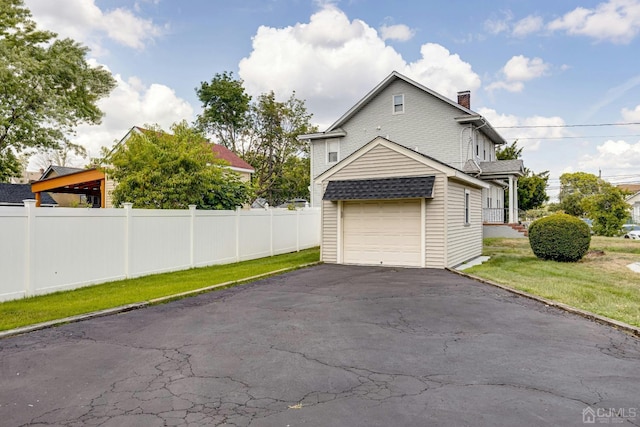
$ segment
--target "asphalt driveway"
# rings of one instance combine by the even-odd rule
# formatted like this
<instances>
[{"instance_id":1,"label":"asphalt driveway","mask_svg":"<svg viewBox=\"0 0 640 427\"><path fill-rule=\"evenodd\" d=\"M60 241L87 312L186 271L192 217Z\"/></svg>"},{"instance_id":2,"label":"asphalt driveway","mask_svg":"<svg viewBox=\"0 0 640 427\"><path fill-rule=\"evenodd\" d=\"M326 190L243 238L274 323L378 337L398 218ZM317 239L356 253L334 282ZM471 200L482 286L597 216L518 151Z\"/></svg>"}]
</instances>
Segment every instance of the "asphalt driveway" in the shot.
<instances>
[{"instance_id":1,"label":"asphalt driveway","mask_svg":"<svg viewBox=\"0 0 640 427\"><path fill-rule=\"evenodd\" d=\"M321 265L234 288L153 307L0 340L0 426L204 426L223 425L250 426L398 426L453 425L486 426L583 425L583 421L640 425L640 341L616 330L445 271Z\"/></svg>"}]
</instances>

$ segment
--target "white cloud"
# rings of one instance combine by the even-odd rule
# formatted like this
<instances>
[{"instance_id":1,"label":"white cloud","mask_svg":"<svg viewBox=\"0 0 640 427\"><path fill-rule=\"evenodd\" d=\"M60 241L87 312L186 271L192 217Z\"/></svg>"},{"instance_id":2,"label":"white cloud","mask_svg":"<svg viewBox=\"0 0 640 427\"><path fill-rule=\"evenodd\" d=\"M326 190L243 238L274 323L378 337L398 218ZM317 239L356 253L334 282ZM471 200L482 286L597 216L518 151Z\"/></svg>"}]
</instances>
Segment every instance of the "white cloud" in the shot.
<instances>
[{"instance_id":1,"label":"white cloud","mask_svg":"<svg viewBox=\"0 0 640 427\"><path fill-rule=\"evenodd\" d=\"M492 34L498 34L509 31L511 27L511 22L513 19L513 15L510 11L506 11L501 14L503 14L503 18L493 19L487 19L484 23L484 27L486 31Z\"/></svg>"},{"instance_id":2,"label":"white cloud","mask_svg":"<svg viewBox=\"0 0 640 427\"><path fill-rule=\"evenodd\" d=\"M458 90L474 90L480 86L480 78L466 62L440 45L427 43L421 47L422 58L412 63L407 63L398 52L386 44L376 30L363 21L355 19L351 21L342 10L331 4L324 4L320 10L311 16L309 23L300 23L284 28L260 27L253 38L253 49L250 55L240 60L239 75L243 80L247 92L254 96L272 90L281 98L288 97L294 89L298 98L307 100L307 108L315 113L314 121L322 126L330 124L392 71L396 70L442 94L454 99Z\"/></svg>"},{"instance_id":3,"label":"white cloud","mask_svg":"<svg viewBox=\"0 0 640 427\"><path fill-rule=\"evenodd\" d=\"M542 17L531 15L520 20L514 24L512 31L512 35L516 37L523 37L532 33L538 32L544 25Z\"/></svg>"},{"instance_id":4,"label":"white cloud","mask_svg":"<svg viewBox=\"0 0 640 427\"><path fill-rule=\"evenodd\" d=\"M632 110L625 108L624 107L621 113L623 118L625 122L640 122L640 105L638 105Z\"/></svg>"},{"instance_id":5,"label":"white cloud","mask_svg":"<svg viewBox=\"0 0 640 427\"><path fill-rule=\"evenodd\" d=\"M630 143L623 140L613 141L615 140L609 140L596 147L597 153L582 156L578 164L581 169L599 169L606 170L608 174L612 172L617 174L624 173L637 174L638 167L637 166L640 162L640 140L636 143Z\"/></svg>"},{"instance_id":6,"label":"white cloud","mask_svg":"<svg viewBox=\"0 0 640 427\"><path fill-rule=\"evenodd\" d=\"M182 120L193 121L194 113L192 106L186 101L178 97L172 89L164 85L155 83L147 86L139 79L135 77L124 80L120 75L116 74L117 87L113 91L109 97L98 101L98 105L105 114L100 125L82 125L77 128L76 135L70 138L72 142L82 145L87 149L89 158L99 156L101 146L112 147L115 141L119 141L133 125L142 126L146 124L157 124L166 130L174 123ZM91 61L94 65L96 61ZM33 164L29 167L34 168Z\"/></svg>"},{"instance_id":7,"label":"white cloud","mask_svg":"<svg viewBox=\"0 0 640 427\"><path fill-rule=\"evenodd\" d=\"M542 116L520 117L514 115L502 114L493 109L486 108L482 108L477 111L488 120L507 141L519 140L518 145L524 148L524 151L537 151L541 146L542 141L547 138L557 138L570 135L566 128L560 127L566 124L561 117L556 116L546 117ZM520 126L528 126L528 128L515 128Z\"/></svg>"},{"instance_id":8,"label":"white cloud","mask_svg":"<svg viewBox=\"0 0 640 427\"><path fill-rule=\"evenodd\" d=\"M494 82L486 87L489 92L498 89L504 89L513 92L519 92L523 90L524 86L523 82L544 76L550 68L550 64L546 63L540 58L529 58L522 55L518 55L511 58L501 70L503 80Z\"/></svg>"},{"instance_id":9,"label":"white cloud","mask_svg":"<svg viewBox=\"0 0 640 427\"><path fill-rule=\"evenodd\" d=\"M403 24L397 25L384 25L380 28L380 32L383 40L387 40L406 41L410 40L415 35L415 31L409 27Z\"/></svg>"},{"instance_id":10,"label":"white cloud","mask_svg":"<svg viewBox=\"0 0 640 427\"><path fill-rule=\"evenodd\" d=\"M508 81L528 81L543 76L548 70L550 66L541 59L537 57L532 59L522 55L518 55L511 58L506 64L503 69L504 75Z\"/></svg>"},{"instance_id":11,"label":"white cloud","mask_svg":"<svg viewBox=\"0 0 640 427\"><path fill-rule=\"evenodd\" d=\"M160 27L151 20L136 15L130 9L118 8L108 11L103 11L95 4L95 0L65 0L65 4L62 8L59 3L49 0L26 0L26 4L32 12L34 19L41 27L58 33L63 37L69 37L91 47L95 54L99 54L104 51L101 45L101 39L105 36L122 45L136 49L142 49L165 31L165 28Z\"/></svg>"},{"instance_id":12,"label":"white cloud","mask_svg":"<svg viewBox=\"0 0 640 427\"><path fill-rule=\"evenodd\" d=\"M599 4L593 9L579 7L561 17L554 20L546 26L550 31L564 31L568 34L585 36L593 38L599 41L609 41L614 43L625 44L633 40L640 30L640 0L611 0Z\"/></svg>"}]
</instances>

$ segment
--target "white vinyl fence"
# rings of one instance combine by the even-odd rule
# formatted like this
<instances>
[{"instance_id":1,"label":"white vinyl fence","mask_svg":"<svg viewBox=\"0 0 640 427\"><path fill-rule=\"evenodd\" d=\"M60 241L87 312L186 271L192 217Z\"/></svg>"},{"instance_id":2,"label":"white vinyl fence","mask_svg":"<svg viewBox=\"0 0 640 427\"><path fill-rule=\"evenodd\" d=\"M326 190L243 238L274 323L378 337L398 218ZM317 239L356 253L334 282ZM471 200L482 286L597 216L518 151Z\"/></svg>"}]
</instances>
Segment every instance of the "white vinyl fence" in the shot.
<instances>
[{"instance_id":1,"label":"white vinyl fence","mask_svg":"<svg viewBox=\"0 0 640 427\"><path fill-rule=\"evenodd\" d=\"M282 209L225 211L179 210L158 210L132 209L130 204L121 209L35 208L35 201L25 201L25 207L0 207L0 301L54 292L103 282L195 267L254 259L314 247L320 245L320 209L313 208L291 211Z\"/></svg>"}]
</instances>

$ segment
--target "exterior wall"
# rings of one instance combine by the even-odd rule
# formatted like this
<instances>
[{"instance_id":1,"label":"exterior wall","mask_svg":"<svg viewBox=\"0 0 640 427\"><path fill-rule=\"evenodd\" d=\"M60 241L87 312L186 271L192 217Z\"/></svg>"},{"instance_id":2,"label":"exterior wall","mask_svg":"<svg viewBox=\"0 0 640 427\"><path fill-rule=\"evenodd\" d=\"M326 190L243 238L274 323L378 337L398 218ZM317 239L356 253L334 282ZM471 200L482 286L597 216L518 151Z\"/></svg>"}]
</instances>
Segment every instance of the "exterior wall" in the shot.
<instances>
[{"instance_id":1,"label":"exterior wall","mask_svg":"<svg viewBox=\"0 0 640 427\"><path fill-rule=\"evenodd\" d=\"M465 115L460 110L402 80L395 80L367 104L341 127L348 135L340 139L339 162L377 137L381 136L434 158L455 168L462 169L466 161L476 155L475 144L480 144L478 160L495 160L495 145L479 131L472 131L470 125L462 125L456 122L455 118ZM311 144L312 168L312 180L336 164L327 162L326 149L326 140L313 140ZM400 114L392 114L392 103L393 95L404 94L405 112ZM320 206L321 188L313 185L312 194L312 206Z\"/></svg>"},{"instance_id":2,"label":"exterior wall","mask_svg":"<svg viewBox=\"0 0 640 427\"><path fill-rule=\"evenodd\" d=\"M640 223L640 193L637 193L627 199L627 204L628 202L631 207L631 216L634 223Z\"/></svg>"},{"instance_id":3,"label":"exterior wall","mask_svg":"<svg viewBox=\"0 0 640 427\"><path fill-rule=\"evenodd\" d=\"M105 174L105 193L106 191L105 200L105 208L111 208L118 207L113 205L113 200L112 193L115 189L116 185L115 181L108 176L108 174Z\"/></svg>"},{"instance_id":4,"label":"exterior wall","mask_svg":"<svg viewBox=\"0 0 640 427\"><path fill-rule=\"evenodd\" d=\"M329 180L401 177L405 176L436 175L433 193L434 198L426 201L426 238L425 263L427 268L444 268L445 237L444 230L446 177L443 173L405 156L384 146L377 146L336 173L323 183L320 193L320 199ZM338 263L338 202L322 201L322 261L329 263Z\"/></svg>"},{"instance_id":5,"label":"exterior wall","mask_svg":"<svg viewBox=\"0 0 640 427\"><path fill-rule=\"evenodd\" d=\"M481 202L482 190L475 188L466 186L463 184L450 180L448 184L448 202L446 208L447 216L447 267L453 267L478 256L482 255L482 242L483 234L481 210ZM465 190L470 192L470 223L465 225Z\"/></svg>"}]
</instances>

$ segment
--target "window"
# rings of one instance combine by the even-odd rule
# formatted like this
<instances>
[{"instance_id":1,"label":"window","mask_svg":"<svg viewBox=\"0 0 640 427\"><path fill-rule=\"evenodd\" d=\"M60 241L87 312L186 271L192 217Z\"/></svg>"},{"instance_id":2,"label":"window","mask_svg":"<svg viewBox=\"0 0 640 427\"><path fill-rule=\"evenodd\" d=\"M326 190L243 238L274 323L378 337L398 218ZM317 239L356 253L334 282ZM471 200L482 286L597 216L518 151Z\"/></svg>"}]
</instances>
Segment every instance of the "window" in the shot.
<instances>
[{"instance_id":1,"label":"window","mask_svg":"<svg viewBox=\"0 0 640 427\"><path fill-rule=\"evenodd\" d=\"M393 98L393 114L400 114L404 113L404 94L399 94L401 95L394 95Z\"/></svg>"},{"instance_id":2,"label":"window","mask_svg":"<svg viewBox=\"0 0 640 427\"><path fill-rule=\"evenodd\" d=\"M330 163L334 163L338 162L339 141L335 140L329 140L331 141L327 141L327 162Z\"/></svg>"},{"instance_id":3,"label":"window","mask_svg":"<svg viewBox=\"0 0 640 427\"><path fill-rule=\"evenodd\" d=\"M470 192L467 190L465 190L464 197L464 221L466 225L470 224Z\"/></svg>"}]
</instances>

